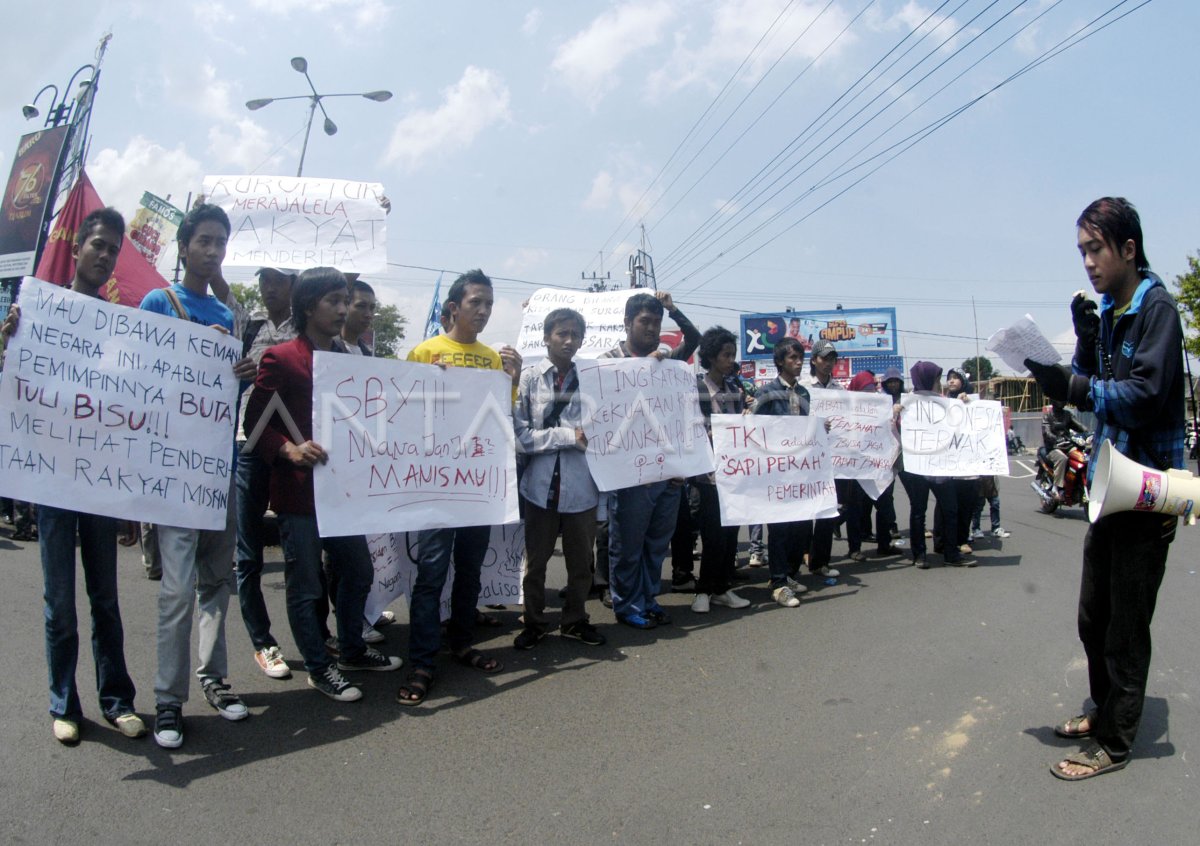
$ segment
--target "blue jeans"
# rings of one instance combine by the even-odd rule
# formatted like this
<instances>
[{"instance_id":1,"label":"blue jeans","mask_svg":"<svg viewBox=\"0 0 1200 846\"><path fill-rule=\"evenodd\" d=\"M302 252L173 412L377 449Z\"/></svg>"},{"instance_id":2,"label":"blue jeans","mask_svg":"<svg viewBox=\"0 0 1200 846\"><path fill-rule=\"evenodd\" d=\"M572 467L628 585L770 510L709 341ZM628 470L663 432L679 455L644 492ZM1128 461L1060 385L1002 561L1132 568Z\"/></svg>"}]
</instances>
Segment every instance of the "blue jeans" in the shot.
<instances>
[{"instance_id":1,"label":"blue jeans","mask_svg":"<svg viewBox=\"0 0 1200 846\"><path fill-rule=\"evenodd\" d=\"M270 630L271 623L261 588L264 540L264 516L269 503L270 467L255 453L242 453L239 448L235 478L237 491L237 547L235 567L238 598L242 616L255 651L278 645Z\"/></svg>"},{"instance_id":2,"label":"blue jeans","mask_svg":"<svg viewBox=\"0 0 1200 846\"><path fill-rule=\"evenodd\" d=\"M990 497L980 496L976 504L972 518L972 530L980 530L983 507L985 502L989 505L991 528L994 530L1001 527L1000 506L1000 499L998 494Z\"/></svg>"},{"instance_id":3,"label":"blue jeans","mask_svg":"<svg viewBox=\"0 0 1200 846\"><path fill-rule=\"evenodd\" d=\"M331 564L338 571L340 578L335 614L338 626L339 649L342 657L350 659L360 657L367 648L363 640L364 609L374 576L374 570L365 536L319 537L316 518L312 515L280 514L279 521L285 564L286 599L289 624L309 674L318 673L331 664L322 635L322 622L317 611L319 601L325 594L325 586L321 578L322 550L328 552Z\"/></svg>"},{"instance_id":4,"label":"blue jeans","mask_svg":"<svg viewBox=\"0 0 1200 846\"><path fill-rule=\"evenodd\" d=\"M117 578L117 521L112 518L80 513L43 505L38 508L38 524L44 581L46 656L49 670L50 712L53 716L78 721L82 714L75 678L79 644L76 604L75 548L77 530L80 542L80 554L92 616L92 645L102 713L109 719L132 712L135 688L127 670L123 649L123 630L118 601Z\"/></svg>"},{"instance_id":5,"label":"blue jeans","mask_svg":"<svg viewBox=\"0 0 1200 846\"><path fill-rule=\"evenodd\" d=\"M676 526L681 487L666 481L615 490L615 506L609 517L610 579L614 613L619 617L645 613L657 605L655 598L660 589L662 568Z\"/></svg>"},{"instance_id":6,"label":"blue jeans","mask_svg":"<svg viewBox=\"0 0 1200 846\"><path fill-rule=\"evenodd\" d=\"M447 631L451 652L459 653L471 646L481 585L480 572L489 545L491 526L424 530L417 533L417 573L410 600L410 667L431 670L441 645L440 603L452 556L455 569L451 598L451 615Z\"/></svg>"}]
</instances>

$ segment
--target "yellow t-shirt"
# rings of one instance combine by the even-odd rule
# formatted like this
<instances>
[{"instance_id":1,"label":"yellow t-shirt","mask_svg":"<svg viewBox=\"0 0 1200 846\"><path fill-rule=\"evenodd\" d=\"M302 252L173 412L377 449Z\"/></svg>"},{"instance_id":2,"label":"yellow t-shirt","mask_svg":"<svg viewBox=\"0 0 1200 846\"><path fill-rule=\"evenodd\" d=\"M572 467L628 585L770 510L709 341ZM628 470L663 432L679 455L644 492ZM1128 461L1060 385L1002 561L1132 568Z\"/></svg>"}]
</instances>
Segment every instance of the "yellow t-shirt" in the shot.
<instances>
[{"instance_id":1,"label":"yellow t-shirt","mask_svg":"<svg viewBox=\"0 0 1200 846\"><path fill-rule=\"evenodd\" d=\"M446 335L439 335L422 342L408 353L407 360L422 363L440 363L448 366L503 370L503 364L499 354L490 347L477 341L471 344L463 344L452 339Z\"/></svg>"},{"instance_id":2,"label":"yellow t-shirt","mask_svg":"<svg viewBox=\"0 0 1200 846\"><path fill-rule=\"evenodd\" d=\"M452 339L446 335L439 335L422 342L408 353L406 360L421 363L439 363L448 366L498 370L503 372L503 363L499 353L488 346L477 341L471 344L463 344ZM517 388L514 384L512 398L515 403Z\"/></svg>"}]
</instances>

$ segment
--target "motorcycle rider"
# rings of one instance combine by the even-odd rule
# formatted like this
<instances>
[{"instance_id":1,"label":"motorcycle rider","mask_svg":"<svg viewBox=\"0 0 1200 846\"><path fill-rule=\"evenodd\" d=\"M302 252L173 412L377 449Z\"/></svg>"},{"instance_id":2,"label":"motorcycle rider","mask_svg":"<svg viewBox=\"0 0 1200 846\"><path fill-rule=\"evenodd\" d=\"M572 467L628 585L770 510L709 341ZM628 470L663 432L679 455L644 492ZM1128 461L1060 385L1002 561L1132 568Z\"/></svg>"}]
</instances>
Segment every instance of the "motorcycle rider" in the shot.
<instances>
[{"instance_id":1,"label":"motorcycle rider","mask_svg":"<svg viewBox=\"0 0 1200 846\"><path fill-rule=\"evenodd\" d=\"M1068 461L1068 456L1062 448L1068 440L1072 432L1086 433L1086 428L1074 418L1070 410L1066 409L1062 401L1051 399L1049 409L1044 412L1042 422L1043 447L1046 457L1051 463L1053 470L1054 497L1061 501Z\"/></svg>"}]
</instances>

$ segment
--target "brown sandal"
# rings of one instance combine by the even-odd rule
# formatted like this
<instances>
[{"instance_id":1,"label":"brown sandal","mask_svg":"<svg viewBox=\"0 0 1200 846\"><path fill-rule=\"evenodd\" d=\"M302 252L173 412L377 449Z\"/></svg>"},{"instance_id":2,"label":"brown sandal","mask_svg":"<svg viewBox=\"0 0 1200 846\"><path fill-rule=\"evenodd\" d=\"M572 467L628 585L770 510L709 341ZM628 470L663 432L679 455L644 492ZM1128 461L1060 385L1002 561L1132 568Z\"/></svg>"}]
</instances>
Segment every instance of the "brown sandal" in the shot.
<instances>
[{"instance_id":1,"label":"brown sandal","mask_svg":"<svg viewBox=\"0 0 1200 846\"><path fill-rule=\"evenodd\" d=\"M1071 718L1062 723L1055 726L1053 730L1057 736L1068 739L1075 739L1088 738L1092 736L1092 724L1094 720L1094 715L1084 713ZM1086 720L1088 727L1083 730L1082 725Z\"/></svg>"},{"instance_id":2,"label":"brown sandal","mask_svg":"<svg viewBox=\"0 0 1200 846\"><path fill-rule=\"evenodd\" d=\"M404 706L415 706L421 704L427 697L434 684L434 674L428 670L417 668L410 672L396 694L397 703Z\"/></svg>"},{"instance_id":3,"label":"brown sandal","mask_svg":"<svg viewBox=\"0 0 1200 846\"><path fill-rule=\"evenodd\" d=\"M1051 765L1050 769L1052 774L1059 779L1070 781L1076 781L1086 779L1125 768L1129 761L1128 757L1118 760L1112 759L1105 749L1097 744L1093 744L1079 752L1068 755L1062 760ZM1063 771L1063 765L1071 764L1091 768L1086 772L1079 774L1069 774Z\"/></svg>"}]
</instances>

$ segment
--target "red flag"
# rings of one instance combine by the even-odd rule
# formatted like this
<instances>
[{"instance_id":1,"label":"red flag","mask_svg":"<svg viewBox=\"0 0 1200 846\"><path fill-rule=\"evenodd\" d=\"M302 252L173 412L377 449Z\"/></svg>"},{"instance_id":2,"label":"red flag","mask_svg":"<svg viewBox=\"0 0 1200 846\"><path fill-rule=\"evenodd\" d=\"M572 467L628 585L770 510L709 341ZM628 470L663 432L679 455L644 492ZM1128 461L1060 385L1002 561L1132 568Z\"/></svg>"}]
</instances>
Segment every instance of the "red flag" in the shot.
<instances>
[{"instance_id":1,"label":"red flag","mask_svg":"<svg viewBox=\"0 0 1200 846\"><path fill-rule=\"evenodd\" d=\"M75 266L72 249L76 232L88 213L105 206L84 171L80 175L52 229L45 249L34 275L39 279L61 285L69 285L74 278ZM113 275L102 289L103 296L110 302L137 308L146 293L153 289L165 287L168 283L132 244L124 243L118 256Z\"/></svg>"}]
</instances>

